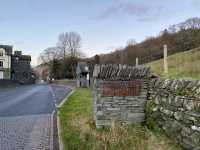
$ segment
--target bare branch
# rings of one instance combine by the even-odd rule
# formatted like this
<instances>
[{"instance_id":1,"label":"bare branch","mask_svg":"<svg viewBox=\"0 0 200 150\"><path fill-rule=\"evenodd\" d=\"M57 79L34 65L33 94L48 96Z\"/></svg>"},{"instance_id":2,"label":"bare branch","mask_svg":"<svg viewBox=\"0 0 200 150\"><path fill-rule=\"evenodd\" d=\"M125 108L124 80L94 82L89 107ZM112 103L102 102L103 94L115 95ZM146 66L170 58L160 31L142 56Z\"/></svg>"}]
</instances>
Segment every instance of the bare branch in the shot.
<instances>
[{"instance_id":1,"label":"bare branch","mask_svg":"<svg viewBox=\"0 0 200 150\"><path fill-rule=\"evenodd\" d=\"M59 36L57 46L59 48L61 53L62 53L64 59L67 55L70 55L72 57L78 57L78 55L77 55L79 50L81 46L81 37L78 33L74 32L68 32L64 33L61 33Z\"/></svg>"}]
</instances>

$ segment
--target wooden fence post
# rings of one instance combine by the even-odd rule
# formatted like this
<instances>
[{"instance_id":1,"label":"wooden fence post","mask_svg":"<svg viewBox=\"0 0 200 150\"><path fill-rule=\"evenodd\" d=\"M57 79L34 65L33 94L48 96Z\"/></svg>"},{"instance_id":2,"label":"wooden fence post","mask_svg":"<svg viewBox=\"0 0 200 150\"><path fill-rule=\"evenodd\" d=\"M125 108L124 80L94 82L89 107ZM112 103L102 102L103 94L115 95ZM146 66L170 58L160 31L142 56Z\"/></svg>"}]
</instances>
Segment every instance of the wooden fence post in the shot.
<instances>
[{"instance_id":1,"label":"wooden fence post","mask_svg":"<svg viewBox=\"0 0 200 150\"><path fill-rule=\"evenodd\" d=\"M136 67L138 67L139 63L138 57L136 57Z\"/></svg>"},{"instance_id":2,"label":"wooden fence post","mask_svg":"<svg viewBox=\"0 0 200 150\"><path fill-rule=\"evenodd\" d=\"M168 71L168 67L167 54L167 45L164 45L164 73L166 73L167 75Z\"/></svg>"}]
</instances>

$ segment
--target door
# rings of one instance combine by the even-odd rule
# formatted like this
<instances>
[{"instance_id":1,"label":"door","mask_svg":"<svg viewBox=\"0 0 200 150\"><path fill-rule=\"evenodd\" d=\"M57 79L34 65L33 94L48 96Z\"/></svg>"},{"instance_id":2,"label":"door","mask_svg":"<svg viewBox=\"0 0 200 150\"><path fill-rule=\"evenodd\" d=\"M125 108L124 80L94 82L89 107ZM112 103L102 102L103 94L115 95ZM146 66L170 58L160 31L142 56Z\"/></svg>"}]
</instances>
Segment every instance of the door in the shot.
<instances>
[{"instance_id":1,"label":"door","mask_svg":"<svg viewBox=\"0 0 200 150\"><path fill-rule=\"evenodd\" d=\"M0 70L0 79L3 79L3 75L4 75L2 70L1 72Z\"/></svg>"}]
</instances>

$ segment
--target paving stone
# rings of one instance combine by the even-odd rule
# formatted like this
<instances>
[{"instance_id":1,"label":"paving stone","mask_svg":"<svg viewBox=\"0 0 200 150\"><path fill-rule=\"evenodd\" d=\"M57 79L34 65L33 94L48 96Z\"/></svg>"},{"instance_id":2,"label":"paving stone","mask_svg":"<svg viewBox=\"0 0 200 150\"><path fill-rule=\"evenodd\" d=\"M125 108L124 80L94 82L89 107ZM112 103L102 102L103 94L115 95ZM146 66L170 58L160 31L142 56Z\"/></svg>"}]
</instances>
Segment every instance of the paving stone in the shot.
<instances>
[{"instance_id":1,"label":"paving stone","mask_svg":"<svg viewBox=\"0 0 200 150\"><path fill-rule=\"evenodd\" d=\"M6 117L0 117L0 149L3 150L50 150L52 147L51 139L52 137L52 115L50 114L42 114L40 115L30 115L26 116Z\"/></svg>"}]
</instances>

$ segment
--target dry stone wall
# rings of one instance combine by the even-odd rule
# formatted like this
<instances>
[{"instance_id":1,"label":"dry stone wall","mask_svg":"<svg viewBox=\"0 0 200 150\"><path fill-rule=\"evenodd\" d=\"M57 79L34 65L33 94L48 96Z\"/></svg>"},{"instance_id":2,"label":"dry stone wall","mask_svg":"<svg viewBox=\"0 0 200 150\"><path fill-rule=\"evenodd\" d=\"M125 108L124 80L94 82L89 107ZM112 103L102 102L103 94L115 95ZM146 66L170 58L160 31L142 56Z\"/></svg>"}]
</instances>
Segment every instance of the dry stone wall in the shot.
<instances>
[{"instance_id":1,"label":"dry stone wall","mask_svg":"<svg viewBox=\"0 0 200 150\"><path fill-rule=\"evenodd\" d=\"M180 144L186 149L191 150L200 150L200 81L174 80L162 80L158 78L153 79L148 68L142 67L137 67L122 65L96 65L94 69L93 78L94 78L93 95L93 99L94 119L97 127L107 126L111 125L112 121L115 121L122 124L146 123L150 129L164 131L168 136L172 138Z\"/></svg>"},{"instance_id":2,"label":"dry stone wall","mask_svg":"<svg viewBox=\"0 0 200 150\"><path fill-rule=\"evenodd\" d=\"M155 79L150 81L149 87L148 98L149 100L146 109L146 114L147 124L150 128L155 129L162 129L169 136L173 138L181 144L184 148L194 150L200 149L200 81L173 80L165 80Z\"/></svg>"},{"instance_id":3,"label":"dry stone wall","mask_svg":"<svg viewBox=\"0 0 200 150\"><path fill-rule=\"evenodd\" d=\"M108 126L110 125L112 121L117 121L118 123L125 124L139 123L144 122L145 116L145 112L144 112L147 99L147 85L148 81L146 80L139 80L140 85L140 90L139 95L135 96L108 96L104 96L102 93L103 89L102 85L104 81L102 80L95 80L94 85L96 85L92 88L94 88L93 92L94 96L94 116L96 124L97 127ZM123 91L119 90L117 95L122 95L126 94Z\"/></svg>"},{"instance_id":4,"label":"dry stone wall","mask_svg":"<svg viewBox=\"0 0 200 150\"><path fill-rule=\"evenodd\" d=\"M150 73L149 68L141 67L137 67L125 65L96 65L94 69L93 78L94 76L93 94L94 112L94 116L95 122L97 127L108 126L114 121L123 124L142 123L145 119L145 106L147 101L147 97L149 77Z\"/></svg>"}]
</instances>

